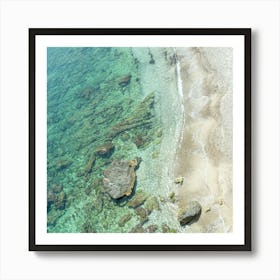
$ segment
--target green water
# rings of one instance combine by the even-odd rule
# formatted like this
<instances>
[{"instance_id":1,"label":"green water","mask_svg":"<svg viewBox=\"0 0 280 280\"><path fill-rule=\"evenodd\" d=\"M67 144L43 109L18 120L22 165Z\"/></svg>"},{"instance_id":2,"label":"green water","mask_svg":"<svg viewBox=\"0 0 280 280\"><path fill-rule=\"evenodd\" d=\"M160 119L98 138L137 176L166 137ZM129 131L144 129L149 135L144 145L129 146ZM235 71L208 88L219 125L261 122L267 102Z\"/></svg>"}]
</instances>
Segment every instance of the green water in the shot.
<instances>
[{"instance_id":1,"label":"green water","mask_svg":"<svg viewBox=\"0 0 280 280\"><path fill-rule=\"evenodd\" d=\"M172 199L165 186L160 186L160 171L162 145L165 129L162 118L160 100L165 92L156 86L146 86L161 83L160 79L147 81L142 79L145 69L150 69L151 73L159 66L157 61L148 48L142 48L144 63L137 58L131 48L48 48L47 57L48 68L47 125L47 155L48 219L47 232L54 232L171 232L175 232L176 221L169 223L167 218L169 211L167 206L172 204ZM137 181L130 196L116 200L111 198L104 190L103 183L104 172L113 160L130 160L141 156L142 161L136 173ZM98 156L95 150L108 142L115 148L105 156ZM145 198L139 207L131 207L129 203L138 194L144 194ZM167 52L162 50L166 57Z\"/></svg>"}]
</instances>

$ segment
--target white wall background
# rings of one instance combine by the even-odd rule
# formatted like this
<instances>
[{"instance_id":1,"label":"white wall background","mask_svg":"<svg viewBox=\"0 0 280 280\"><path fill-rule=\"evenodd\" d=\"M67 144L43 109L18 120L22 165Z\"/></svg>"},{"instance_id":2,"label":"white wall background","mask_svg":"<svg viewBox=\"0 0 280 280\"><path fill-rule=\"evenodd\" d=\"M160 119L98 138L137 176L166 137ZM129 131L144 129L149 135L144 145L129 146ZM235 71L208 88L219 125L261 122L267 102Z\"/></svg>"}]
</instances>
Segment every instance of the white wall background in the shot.
<instances>
[{"instance_id":1,"label":"white wall background","mask_svg":"<svg viewBox=\"0 0 280 280\"><path fill-rule=\"evenodd\" d=\"M25 279L31 280L48 279L162 279L259 279L263 280L280 279L280 246L279 175L280 171L279 156L279 66L280 2L267 0L219 1L122 1L50 1L0 0L1 71L0 92L1 139L0 232L0 280ZM108 27L156 27L160 28L167 27L181 28L199 27L203 28L216 27L251 27L253 31L252 95L253 127L253 210L253 252L79 252L43 252L37 253L28 251L28 31L29 27L95 28Z\"/></svg>"}]
</instances>

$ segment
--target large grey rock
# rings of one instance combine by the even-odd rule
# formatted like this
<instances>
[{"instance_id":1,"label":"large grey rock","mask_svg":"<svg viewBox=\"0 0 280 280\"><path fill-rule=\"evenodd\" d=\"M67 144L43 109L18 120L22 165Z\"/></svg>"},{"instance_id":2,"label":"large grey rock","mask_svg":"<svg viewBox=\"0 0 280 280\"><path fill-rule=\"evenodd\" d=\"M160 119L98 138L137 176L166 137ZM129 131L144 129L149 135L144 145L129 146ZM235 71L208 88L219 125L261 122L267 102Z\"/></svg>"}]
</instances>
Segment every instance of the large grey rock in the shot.
<instances>
[{"instance_id":1,"label":"large grey rock","mask_svg":"<svg viewBox=\"0 0 280 280\"><path fill-rule=\"evenodd\" d=\"M136 180L136 176L135 169L138 165L141 159L137 158L131 161L117 160L113 161L105 171L104 176L103 183L104 189L113 199L117 199L125 196L129 196L133 189Z\"/></svg>"},{"instance_id":2,"label":"large grey rock","mask_svg":"<svg viewBox=\"0 0 280 280\"><path fill-rule=\"evenodd\" d=\"M184 209L180 209L179 212L178 219L181 225L182 226L183 226L196 221L199 219L201 212L202 207L201 206L197 201L191 201Z\"/></svg>"}]
</instances>

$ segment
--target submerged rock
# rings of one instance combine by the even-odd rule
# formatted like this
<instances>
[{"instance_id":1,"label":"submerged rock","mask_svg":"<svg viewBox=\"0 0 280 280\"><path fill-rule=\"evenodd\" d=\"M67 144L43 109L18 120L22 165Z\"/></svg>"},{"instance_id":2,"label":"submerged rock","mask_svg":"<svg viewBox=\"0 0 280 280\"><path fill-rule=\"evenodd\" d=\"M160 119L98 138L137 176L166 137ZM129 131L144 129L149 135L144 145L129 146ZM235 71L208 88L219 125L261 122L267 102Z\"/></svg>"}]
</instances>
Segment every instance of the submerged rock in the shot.
<instances>
[{"instance_id":1,"label":"submerged rock","mask_svg":"<svg viewBox=\"0 0 280 280\"><path fill-rule=\"evenodd\" d=\"M94 233L98 232L96 230L90 222L91 221L86 221L82 226L81 232L84 233Z\"/></svg>"},{"instance_id":2,"label":"submerged rock","mask_svg":"<svg viewBox=\"0 0 280 280\"><path fill-rule=\"evenodd\" d=\"M49 209L54 202L55 200L55 192L54 194L53 190L48 190L47 195L47 208Z\"/></svg>"},{"instance_id":3,"label":"submerged rock","mask_svg":"<svg viewBox=\"0 0 280 280\"><path fill-rule=\"evenodd\" d=\"M121 87L127 86L130 82L131 80L131 75L129 75L131 74L127 75L121 78L118 83Z\"/></svg>"},{"instance_id":4,"label":"submerged rock","mask_svg":"<svg viewBox=\"0 0 280 280\"><path fill-rule=\"evenodd\" d=\"M165 233L174 233L179 232L175 229L171 228L166 224L163 224L162 227L162 232Z\"/></svg>"},{"instance_id":5,"label":"submerged rock","mask_svg":"<svg viewBox=\"0 0 280 280\"><path fill-rule=\"evenodd\" d=\"M142 207L139 207L135 209L135 213L142 219L140 220L145 220L148 216L148 214L146 210Z\"/></svg>"},{"instance_id":6,"label":"submerged rock","mask_svg":"<svg viewBox=\"0 0 280 280\"><path fill-rule=\"evenodd\" d=\"M135 159L130 161L118 160L114 160L105 171L104 176L103 182L104 190L112 197L110 198L116 199L120 198L124 196L129 196L131 193L135 184L136 178L135 168L139 166L140 161L139 157Z\"/></svg>"},{"instance_id":7,"label":"submerged rock","mask_svg":"<svg viewBox=\"0 0 280 280\"><path fill-rule=\"evenodd\" d=\"M133 228L132 229L130 232L131 233L145 233L145 230L141 224L140 224L138 225L137 225Z\"/></svg>"},{"instance_id":8,"label":"submerged rock","mask_svg":"<svg viewBox=\"0 0 280 280\"><path fill-rule=\"evenodd\" d=\"M103 198L101 194L102 193L98 193L98 194L93 202L93 206L99 214L100 213L101 213L103 209Z\"/></svg>"},{"instance_id":9,"label":"submerged rock","mask_svg":"<svg viewBox=\"0 0 280 280\"><path fill-rule=\"evenodd\" d=\"M179 210L178 219L180 223L181 227L182 226L186 225L192 222L194 222L198 220L200 216L202 207L201 206L197 201L191 201L186 207L185 209L181 209Z\"/></svg>"},{"instance_id":10,"label":"submerged rock","mask_svg":"<svg viewBox=\"0 0 280 280\"><path fill-rule=\"evenodd\" d=\"M150 129L154 121L154 111L155 97L155 93L153 92L146 96L142 102L138 104L132 114L130 115L124 120L116 124L112 129L108 136L109 140L114 138L120 134L129 130L141 127L143 130L143 128Z\"/></svg>"},{"instance_id":11,"label":"submerged rock","mask_svg":"<svg viewBox=\"0 0 280 280\"><path fill-rule=\"evenodd\" d=\"M63 187L61 185L55 184L51 187L51 191L52 191L56 194L61 193L59 192L63 191Z\"/></svg>"},{"instance_id":12,"label":"submerged rock","mask_svg":"<svg viewBox=\"0 0 280 280\"><path fill-rule=\"evenodd\" d=\"M122 133L120 137L122 141L127 141L132 137L128 134L130 133L125 132L123 133Z\"/></svg>"},{"instance_id":13,"label":"submerged rock","mask_svg":"<svg viewBox=\"0 0 280 280\"><path fill-rule=\"evenodd\" d=\"M47 226L55 226L58 220L64 213L63 211L57 211L53 210L49 212L47 218Z\"/></svg>"},{"instance_id":14,"label":"submerged rock","mask_svg":"<svg viewBox=\"0 0 280 280\"><path fill-rule=\"evenodd\" d=\"M88 87L84 88L80 93L79 91L78 96L85 99L89 99L92 93L93 93L93 89L91 87Z\"/></svg>"},{"instance_id":15,"label":"submerged rock","mask_svg":"<svg viewBox=\"0 0 280 280\"><path fill-rule=\"evenodd\" d=\"M47 206L48 212L53 204L55 210L61 210L65 209L66 203L66 194L64 191L62 186L57 184L55 184L51 186L47 193Z\"/></svg>"},{"instance_id":16,"label":"submerged rock","mask_svg":"<svg viewBox=\"0 0 280 280\"><path fill-rule=\"evenodd\" d=\"M163 224L161 229L163 233L168 233L170 229L170 228L167 224Z\"/></svg>"},{"instance_id":17,"label":"submerged rock","mask_svg":"<svg viewBox=\"0 0 280 280\"><path fill-rule=\"evenodd\" d=\"M93 152L89 157L89 158L86 164L84 172L85 175L89 174L91 172L96 160L96 158Z\"/></svg>"},{"instance_id":18,"label":"submerged rock","mask_svg":"<svg viewBox=\"0 0 280 280\"><path fill-rule=\"evenodd\" d=\"M144 191L140 190L134 195L134 196L127 204L127 206L132 208L136 208L143 204L146 200L148 197L148 196Z\"/></svg>"},{"instance_id":19,"label":"submerged rock","mask_svg":"<svg viewBox=\"0 0 280 280\"><path fill-rule=\"evenodd\" d=\"M56 210L61 210L65 209L66 201L66 195L64 191L61 191L56 197L54 202L54 206Z\"/></svg>"},{"instance_id":20,"label":"submerged rock","mask_svg":"<svg viewBox=\"0 0 280 280\"><path fill-rule=\"evenodd\" d=\"M155 233L157 231L158 227L157 225L151 224L153 225L149 225L147 228L147 232L150 233Z\"/></svg>"},{"instance_id":21,"label":"submerged rock","mask_svg":"<svg viewBox=\"0 0 280 280\"><path fill-rule=\"evenodd\" d=\"M56 171L61 171L65 169L70 166L73 162L74 161L66 159L62 159L57 162L55 167Z\"/></svg>"},{"instance_id":22,"label":"submerged rock","mask_svg":"<svg viewBox=\"0 0 280 280\"><path fill-rule=\"evenodd\" d=\"M113 153L115 148L112 142L107 142L102 145L96 148L95 153L97 155L103 157L108 157Z\"/></svg>"},{"instance_id":23,"label":"submerged rock","mask_svg":"<svg viewBox=\"0 0 280 280\"><path fill-rule=\"evenodd\" d=\"M138 215L140 220L139 226L140 224L141 226L145 224L147 221L148 223L149 218L150 217L148 217L150 213L148 213L148 212L145 208L141 207L137 207L135 210L136 215Z\"/></svg>"},{"instance_id":24,"label":"submerged rock","mask_svg":"<svg viewBox=\"0 0 280 280\"><path fill-rule=\"evenodd\" d=\"M154 210L160 210L159 202L158 201L156 197L154 196L150 197L145 203L145 207L148 212L149 213L150 213Z\"/></svg>"},{"instance_id":25,"label":"submerged rock","mask_svg":"<svg viewBox=\"0 0 280 280\"><path fill-rule=\"evenodd\" d=\"M136 135L133 137L133 141L137 147L137 148L141 148L141 147L145 146L145 142L144 138L140 135Z\"/></svg>"},{"instance_id":26,"label":"submerged rock","mask_svg":"<svg viewBox=\"0 0 280 280\"><path fill-rule=\"evenodd\" d=\"M118 223L119 226L122 227L132 218L132 214L130 213L128 214L127 214L121 217Z\"/></svg>"}]
</instances>

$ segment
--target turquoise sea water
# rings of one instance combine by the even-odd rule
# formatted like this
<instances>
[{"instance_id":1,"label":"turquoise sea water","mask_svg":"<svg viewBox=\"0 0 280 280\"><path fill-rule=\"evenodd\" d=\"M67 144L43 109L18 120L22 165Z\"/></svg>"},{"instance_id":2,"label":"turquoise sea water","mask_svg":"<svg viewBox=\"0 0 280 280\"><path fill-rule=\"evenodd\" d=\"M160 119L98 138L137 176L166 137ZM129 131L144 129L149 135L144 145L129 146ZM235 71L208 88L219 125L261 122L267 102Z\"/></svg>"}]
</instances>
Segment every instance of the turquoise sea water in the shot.
<instances>
[{"instance_id":1,"label":"turquoise sea water","mask_svg":"<svg viewBox=\"0 0 280 280\"><path fill-rule=\"evenodd\" d=\"M143 61L140 61L131 48L48 48L47 57L48 68L47 97L47 153L48 223L47 228L48 232L176 232L176 221L168 223L167 214L172 210L174 195L168 188L168 179L165 186L160 185L165 174L158 171L162 162L161 155L163 139L166 127L161 112L163 107L159 101L165 93L156 87L146 85L161 84L160 77L155 81L151 73L151 81L143 80L147 75L143 75L147 68L153 74L153 67L158 67L158 61L153 55L149 48L142 48L135 51L143 54ZM136 171L137 181L130 196L119 199L112 199L104 189L103 182L104 172L114 160L131 160L141 156L142 161ZM170 50L158 50L172 66L172 57L167 57ZM105 147L110 150L104 154L97 152ZM170 131L173 125L168 124ZM154 89L147 92L147 88Z\"/></svg>"}]
</instances>

